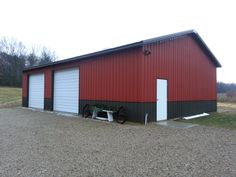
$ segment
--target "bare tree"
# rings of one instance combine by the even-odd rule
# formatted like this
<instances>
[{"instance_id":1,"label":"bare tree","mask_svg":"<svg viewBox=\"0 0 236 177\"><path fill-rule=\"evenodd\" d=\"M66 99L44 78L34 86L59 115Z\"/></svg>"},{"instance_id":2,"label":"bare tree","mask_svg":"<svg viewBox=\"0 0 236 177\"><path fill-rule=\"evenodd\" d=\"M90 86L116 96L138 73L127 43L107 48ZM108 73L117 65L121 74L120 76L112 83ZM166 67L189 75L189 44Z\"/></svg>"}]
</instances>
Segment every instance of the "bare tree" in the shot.
<instances>
[{"instance_id":1,"label":"bare tree","mask_svg":"<svg viewBox=\"0 0 236 177\"><path fill-rule=\"evenodd\" d=\"M19 57L22 56L26 55L27 51L25 46L24 46L22 42L19 41L14 38L10 38L4 37L0 39L0 51L1 53L5 53L9 55L14 55Z\"/></svg>"},{"instance_id":2,"label":"bare tree","mask_svg":"<svg viewBox=\"0 0 236 177\"><path fill-rule=\"evenodd\" d=\"M38 65L39 57L37 55L36 48L32 47L30 51L29 50L27 57L26 55L26 60L25 67L29 67Z\"/></svg>"},{"instance_id":3,"label":"bare tree","mask_svg":"<svg viewBox=\"0 0 236 177\"><path fill-rule=\"evenodd\" d=\"M55 61L56 59L55 52L53 51L48 50L46 47L43 47L41 51L40 59L39 64L39 65L44 64L50 63Z\"/></svg>"},{"instance_id":4,"label":"bare tree","mask_svg":"<svg viewBox=\"0 0 236 177\"><path fill-rule=\"evenodd\" d=\"M36 66L40 64L44 64L49 63L55 61L56 57L55 56L55 52L49 50L45 47L33 47L29 50L27 50L27 49L23 43L13 38L8 38L4 37L0 39L0 85L9 86L21 86L22 70L26 67Z\"/></svg>"}]
</instances>

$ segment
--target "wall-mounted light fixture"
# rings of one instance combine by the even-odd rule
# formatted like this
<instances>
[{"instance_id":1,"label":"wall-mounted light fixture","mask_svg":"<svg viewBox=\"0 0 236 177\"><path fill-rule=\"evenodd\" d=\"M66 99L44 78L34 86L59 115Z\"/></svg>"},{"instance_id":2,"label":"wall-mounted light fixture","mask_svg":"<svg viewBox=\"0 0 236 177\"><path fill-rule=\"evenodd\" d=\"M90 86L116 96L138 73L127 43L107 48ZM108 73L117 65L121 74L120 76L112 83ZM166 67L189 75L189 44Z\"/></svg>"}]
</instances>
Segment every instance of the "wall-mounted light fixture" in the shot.
<instances>
[{"instance_id":1,"label":"wall-mounted light fixture","mask_svg":"<svg viewBox=\"0 0 236 177\"><path fill-rule=\"evenodd\" d=\"M144 52L144 56L145 54L146 56L151 54L151 51L147 50L145 50Z\"/></svg>"}]
</instances>

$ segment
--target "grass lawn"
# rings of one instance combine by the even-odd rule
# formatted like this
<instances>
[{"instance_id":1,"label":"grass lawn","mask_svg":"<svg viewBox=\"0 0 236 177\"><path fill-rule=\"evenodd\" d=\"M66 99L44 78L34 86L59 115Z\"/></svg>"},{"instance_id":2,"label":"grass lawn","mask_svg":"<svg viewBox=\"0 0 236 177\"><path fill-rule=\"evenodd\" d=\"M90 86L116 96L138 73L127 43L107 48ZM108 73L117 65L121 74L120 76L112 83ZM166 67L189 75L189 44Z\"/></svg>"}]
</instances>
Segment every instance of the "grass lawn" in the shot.
<instances>
[{"instance_id":1,"label":"grass lawn","mask_svg":"<svg viewBox=\"0 0 236 177\"><path fill-rule=\"evenodd\" d=\"M21 104L21 98L22 100L21 96L22 90L21 88L5 87L0 87L0 107L7 106L11 105L18 106Z\"/></svg>"},{"instance_id":2,"label":"grass lawn","mask_svg":"<svg viewBox=\"0 0 236 177\"><path fill-rule=\"evenodd\" d=\"M210 116L204 117L188 120L179 120L183 122L184 122L197 124L209 126L220 127L229 129L236 130L236 111L234 112L229 112L215 113L211 113Z\"/></svg>"}]
</instances>

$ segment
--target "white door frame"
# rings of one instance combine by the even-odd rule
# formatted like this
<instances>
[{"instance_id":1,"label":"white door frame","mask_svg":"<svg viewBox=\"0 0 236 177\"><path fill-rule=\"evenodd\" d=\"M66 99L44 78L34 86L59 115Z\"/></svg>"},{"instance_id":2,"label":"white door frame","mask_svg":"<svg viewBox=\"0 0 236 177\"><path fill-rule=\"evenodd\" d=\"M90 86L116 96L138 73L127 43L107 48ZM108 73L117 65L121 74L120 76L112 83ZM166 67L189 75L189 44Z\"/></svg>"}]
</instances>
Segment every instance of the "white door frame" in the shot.
<instances>
[{"instance_id":1,"label":"white door frame","mask_svg":"<svg viewBox=\"0 0 236 177\"><path fill-rule=\"evenodd\" d=\"M156 82L156 121L160 121L167 120L167 110L168 88L168 81L165 79L157 79Z\"/></svg>"}]
</instances>

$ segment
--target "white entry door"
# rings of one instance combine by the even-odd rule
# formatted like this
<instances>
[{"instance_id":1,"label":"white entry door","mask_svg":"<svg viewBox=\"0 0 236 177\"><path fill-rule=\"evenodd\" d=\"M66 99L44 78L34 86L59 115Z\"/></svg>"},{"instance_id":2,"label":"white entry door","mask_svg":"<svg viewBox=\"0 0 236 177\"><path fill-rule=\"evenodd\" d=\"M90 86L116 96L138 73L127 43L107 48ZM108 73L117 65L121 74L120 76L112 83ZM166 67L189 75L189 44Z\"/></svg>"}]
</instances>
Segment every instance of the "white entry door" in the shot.
<instances>
[{"instance_id":1,"label":"white entry door","mask_svg":"<svg viewBox=\"0 0 236 177\"><path fill-rule=\"evenodd\" d=\"M29 107L34 108L44 109L44 74L42 73L38 74L34 74L29 76L29 103L28 101Z\"/></svg>"},{"instance_id":2,"label":"white entry door","mask_svg":"<svg viewBox=\"0 0 236 177\"><path fill-rule=\"evenodd\" d=\"M157 92L156 107L157 105L156 110L156 120L158 121L167 120L167 80L159 79L157 79Z\"/></svg>"},{"instance_id":3,"label":"white entry door","mask_svg":"<svg viewBox=\"0 0 236 177\"><path fill-rule=\"evenodd\" d=\"M72 68L74 69L70 69L55 71L54 76L54 93L53 108L55 111L59 111L73 113L78 113L79 107L79 69L77 68Z\"/></svg>"}]
</instances>

